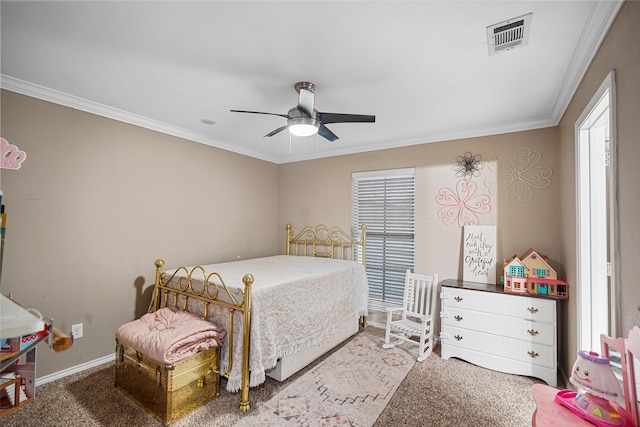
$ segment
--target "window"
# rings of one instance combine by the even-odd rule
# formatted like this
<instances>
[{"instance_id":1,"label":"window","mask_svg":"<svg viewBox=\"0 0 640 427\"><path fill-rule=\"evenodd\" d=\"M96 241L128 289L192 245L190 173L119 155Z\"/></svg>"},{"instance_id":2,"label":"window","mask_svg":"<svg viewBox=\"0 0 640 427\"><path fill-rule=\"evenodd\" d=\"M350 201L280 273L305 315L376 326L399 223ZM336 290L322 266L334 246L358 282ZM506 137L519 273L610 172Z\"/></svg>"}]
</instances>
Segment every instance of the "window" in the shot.
<instances>
[{"instance_id":1,"label":"window","mask_svg":"<svg viewBox=\"0 0 640 427\"><path fill-rule=\"evenodd\" d=\"M577 223L576 250L577 260L576 283L581 284L577 288L578 304L578 348L596 351L600 350L600 334L619 337L620 314L618 310L620 303L618 275L619 270L617 236L616 172L615 81L615 74L612 70L594 95L575 125L576 139Z\"/></svg>"},{"instance_id":2,"label":"window","mask_svg":"<svg viewBox=\"0 0 640 427\"><path fill-rule=\"evenodd\" d=\"M510 276L513 277L520 277L520 278L524 277L525 270L523 266L510 266L509 271Z\"/></svg>"},{"instance_id":3,"label":"window","mask_svg":"<svg viewBox=\"0 0 640 427\"><path fill-rule=\"evenodd\" d=\"M536 267L535 272L536 277L547 277L548 271L549 270L541 268L537 268Z\"/></svg>"},{"instance_id":4,"label":"window","mask_svg":"<svg viewBox=\"0 0 640 427\"><path fill-rule=\"evenodd\" d=\"M406 269L414 270L415 246L415 189L414 168L354 173L352 177L352 227L355 233L362 224L366 224L366 267L369 285L370 308L382 307L385 303L402 301Z\"/></svg>"}]
</instances>

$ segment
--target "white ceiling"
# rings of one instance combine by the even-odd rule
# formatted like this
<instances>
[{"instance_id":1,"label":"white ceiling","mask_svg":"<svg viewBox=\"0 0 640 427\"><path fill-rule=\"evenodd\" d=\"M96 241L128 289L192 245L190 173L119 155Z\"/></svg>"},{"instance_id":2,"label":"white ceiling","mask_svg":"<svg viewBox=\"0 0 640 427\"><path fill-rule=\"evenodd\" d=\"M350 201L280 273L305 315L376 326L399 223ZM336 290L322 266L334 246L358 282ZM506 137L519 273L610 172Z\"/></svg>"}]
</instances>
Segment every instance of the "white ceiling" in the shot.
<instances>
[{"instance_id":1,"label":"white ceiling","mask_svg":"<svg viewBox=\"0 0 640 427\"><path fill-rule=\"evenodd\" d=\"M619 1L307 1L93 2L17 2L1 1L1 87L275 163L281 163L437 141L547 127L557 124L620 6ZM376 123L341 123L327 126L341 138L331 143L320 137L290 138L287 131L267 139L262 136L286 123L282 117L233 113L229 109L252 110L284 114L298 102L293 85L300 80L316 83L315 108L322 112L376 114ZM532 12L529 45L489 56L486 27ZM214 125L203 124L202 119L214 120Z\"/></svg>"}]
</instances>

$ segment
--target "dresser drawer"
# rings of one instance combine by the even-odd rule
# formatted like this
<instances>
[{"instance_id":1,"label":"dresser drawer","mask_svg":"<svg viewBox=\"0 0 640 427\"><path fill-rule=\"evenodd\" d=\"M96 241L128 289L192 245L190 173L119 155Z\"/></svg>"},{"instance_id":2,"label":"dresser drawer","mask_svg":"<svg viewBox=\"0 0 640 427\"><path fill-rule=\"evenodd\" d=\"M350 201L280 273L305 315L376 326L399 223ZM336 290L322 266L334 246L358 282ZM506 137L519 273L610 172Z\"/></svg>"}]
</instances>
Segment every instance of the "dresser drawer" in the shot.
<instances>
[{"instance_id":1,"label":"dresser drawer","mask_svg":"<svg viewBox=\"0 0 640 427\"><path fill-rule=\"evenodd\" d=\"M441 324L480 332L484 332L531 342L548 345L555 345L556 330L554 324L507 316L478 311L468 310L449 306L444 308L440 315L442 320Z\"/></svg>"},{"instance_id":2,"label":"dresser drawer","mask_svg":"<svg viewBox=\"0 0 640 427\"><path fill-rule=\"evenodd\" d=\"M451 307L484 312L533 320L555 324L556 320L556 309L555 300L551 300L514 295L501 294L492 292L483 292L465 289L443 287L441 294L442 306L444 311Z\"/></svg>"},{"instance_id":3,"label":"dresser drawer","mask_svg":"<svg viewBox=\"0 0 640 427\"><path fill-rule=\"evenodd\" d=\"M555 346L550 346L487 333L443 325L442 329L441 338L442 344L454 347L458 347L504 358L521 361L527 363L552 368L556 368L556 357Z\"/></svg>"}]
</instances>

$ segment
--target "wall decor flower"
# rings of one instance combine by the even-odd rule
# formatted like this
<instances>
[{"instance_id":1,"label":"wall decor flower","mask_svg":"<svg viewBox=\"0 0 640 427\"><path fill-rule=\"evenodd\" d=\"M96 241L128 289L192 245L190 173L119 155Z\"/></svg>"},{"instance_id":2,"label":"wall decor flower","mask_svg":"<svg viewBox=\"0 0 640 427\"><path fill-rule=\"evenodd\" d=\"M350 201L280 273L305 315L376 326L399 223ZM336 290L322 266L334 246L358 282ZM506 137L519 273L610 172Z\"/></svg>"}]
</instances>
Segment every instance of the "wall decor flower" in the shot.
<instances>
[{"instance_id":1,"label":"wall decor flower","mask_svg":"<svg viewBox=\"0 0 640 427\"><path fill-rule=\"evenodd\" d=\"M18 147L14 145L9 143L5 138L0 137L0 167L3 169L8 169L19 170L26 157L26 152L22 151Z\"/></svg>"},{"instance_id":2,"label":"wall decor flower","mask_svg":"<svg viewBox=\"0 0 640 427\"><path fill-rule=\"evenodd\" d=\"M481 162L482 156L479 154L473 155L469 152L467 152L462 156L457 156L457 163L453 167L453 169L456 173L456 178L471 179L472 177L476 177L480 176L481 170L485 168L485 164Z\"/></svg>"},{"instance_id":3,"label":"wall decor flower","mask_svg":"<svg viewBox=\"0 0 640 427\"><path fill-rule=\"evenodd\" d=\"M507 153L497 153L495 160L495 164L491 163L488 166L491 171L495 172L496 176L485 180L485 184L489 189L490 193L495 195L498 194L506 193L508 200L513 203L529 202L533 196L533 189L543 189L549 187L551 183L552 170L550 168L538 165L541 159L541 152L524 147L518 150L512 159Z\"/></svg>"},{"instance_id":4,"label":"wall decor flower","mask_svg":"<svg viewBox=\"0 0 640 427\"><path fill-rule=\"evenodd\" d=\"M447 187L441 188L435 198L436 203L444 207L438 210L437 215L445 225L450 225L456 223L461 228L466 225L479 225L479 215L488 214L491 210L491 197L487 194L476 194L477 187L474 182L462 179L457 182L455 191Z\"/></svg>"}]
</instances>

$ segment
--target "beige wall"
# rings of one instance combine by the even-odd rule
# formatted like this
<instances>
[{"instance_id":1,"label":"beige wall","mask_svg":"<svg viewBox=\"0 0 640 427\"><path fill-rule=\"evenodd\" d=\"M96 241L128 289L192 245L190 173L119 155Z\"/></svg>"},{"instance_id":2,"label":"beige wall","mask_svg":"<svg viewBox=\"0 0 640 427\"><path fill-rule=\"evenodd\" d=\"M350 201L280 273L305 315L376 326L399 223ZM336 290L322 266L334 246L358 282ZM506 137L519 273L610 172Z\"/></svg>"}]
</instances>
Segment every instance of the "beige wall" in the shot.
<instances>
[{"instance_id":1,"label":"beige wall","mask_svg":"<svg viewBox=\"0 0 640 427\"><path fill-rule=\"evenodd\" d=\"M2 91L2 136L28 153L28 159L19 171L2 170L2 182L9 219L2 277L2 293L10 292L27 306L38 308L65 331L74 323L83 322L86 336L65 353L56 354L41 348L38 369L39 377L110 354L113 349L113 333L120 324L141 314L149 297L139 295L152 284L154 258L165 257L168 266L245 258L284 252L284 224L290 222L296 227L320 223L339 225L348 230L350 223L350 181L352 172L407 167L416 167L417 271L438 272L442 278L460 278L461 228L443 224L437 215L436 193L445 187L454 188L457 180L451 168L457 157L469 151L490 162L501 151L513 157L520 147L541 152L541 165L552 168L551 187L534 191L533 200L527 203L509 203L504 196L491 195L491 213L481 216L480 225L498 224L498 260L533 248L549 256L553 265L570 282L571 298L563 306L560 346L565 371L572 365L576 352L575 259L575 211L574 122L610 69L615 68L617 74L619 210L623 328L638 323L639 288L635 282L640 232L636 216L640 203L637 185L640 181L640 97L640 50L640 3L626 3L558 127L438 143L281 165L279 166L11 93ZM486 168L475 182L479 193L489 192L483 180L491 175Z\"/></svg>"},{"instance_id":2,"label":"beige wall","mask_svg":"<svg viewBox=\"0 0 640 427\"><path fill-rule=\"evenodd\" d=\"M561 226L562 253L569 283L575 283L576 259L575 160L575 123L600 85L611 70L615 70L616 92L617 147L617 200L619 235L620 292L621 334L625 335L632 325L640 324L640 314L637 310L640 300L640 287L637 282L640 233L638 214L640 207L640 167L640 77L640 1L626 2L622 7L600 49L588 70L558 126L560 133L560 154L563 167L561 171ZM566 349L564 365L571 366L577 354L577 311L575 293L573 291L565 314L562 340Z\"/></svg>"},{"instance_id":3,"label":"beige wall","mask_svg":"<svg viewBox=\"0 0 640 427\"><path fill-rule=\"evenodd\" d=\"M54 319L55 326L68 332L72 324L84 322L84 337L63 353L54 353L42 346L39 351L38 377L109 355L114 349L114 329L145 312L154 275L154 259L164 257L167 268L176 266L276 254L277 250L278 169L276 165L9 92L2 91L2 136L28 154L19 171L2 170L2 186L8 219L2 277L2 292Z\"/></svg>"},{"instance_id":4,"label":"beige wall","mask_svg":"<svg viewBox=\"0 0 640 427\"><path fill-rule=\"evenodd\" d=\"M438 273L441 280L462 278L461 248L462 230L457 223L445 225L437 213L442 206L436 203L436 197L443 188L455 189L458 181L452 168L458 158L466 153L480 154L484 163L495 163L497 153L505 153L514 159L518 149L525 148L541 153L540 166L549 167L554 173L560 166L558 159L558 136L557 127L537 130L484 137L418 145L409 147L286 164L280 166L280 227L288 220L295 228L320 222L339 225L348 231L351 219L351 176L352 172L414 167L416 178L416 260L415 271L423 273ZM498 263L514 254L523 255L530 247L550 257L551 264L561 272L560 257L558 209L560 183L558 178L552 175L550 187L533 191L533 199L526 203L510 203L505 194L492 195L484 180L496 177L487 166L479 177L471 179L477 194L489 195L491 202L491 211L485 215L479 215L479 225L497 225ZM376 315L372 322L381 321ZM285 250L282 242L280 250Z\"/></svg>"},{"instance_id":5,"label":"beige wall","mask_svg":"<svg viewBox=\"0 0 640 427\"><path fill-rule=\"evenodd\" d=\"M295 228L318 222L330 222L349 230L351 218L351 172L399 168L414 167L416 172L416 272L437 272L442 279L461 277L461 246L462 230L457 224L445 225L438 215L438 211L442 206L435 203L438 192L445 187L455 190L458 179L452 169L457 157L468 152L481 155L484 162L491 162L501 151L515 157L518 148L527 148L540 152L542 157L541 164L555 171L558 166L558 136L555 127L538 130L485 137L419 145L403 148L286 164L280 166L280 221L290 221ZM504 255L522 254L531 247L557 260L560 254L557 239L559 229L557 208L559 184L552 175L551 187L535 191L531 202L515 204L507 201L505 193L498 196L491 194L485 183L485 178L496 177L487 167L479 177L471 180L476 186L476 194L487 194L491 199L491 212L479 216L481 225L498 225L498 253L500 262Z\"/></svg>"}]
</instances>

